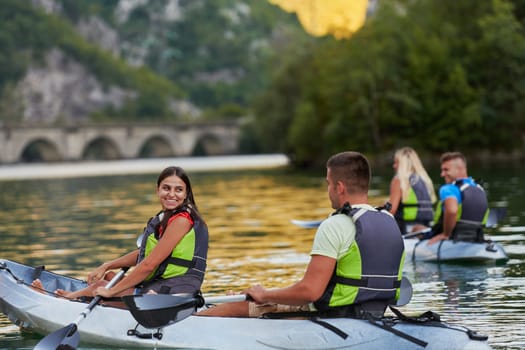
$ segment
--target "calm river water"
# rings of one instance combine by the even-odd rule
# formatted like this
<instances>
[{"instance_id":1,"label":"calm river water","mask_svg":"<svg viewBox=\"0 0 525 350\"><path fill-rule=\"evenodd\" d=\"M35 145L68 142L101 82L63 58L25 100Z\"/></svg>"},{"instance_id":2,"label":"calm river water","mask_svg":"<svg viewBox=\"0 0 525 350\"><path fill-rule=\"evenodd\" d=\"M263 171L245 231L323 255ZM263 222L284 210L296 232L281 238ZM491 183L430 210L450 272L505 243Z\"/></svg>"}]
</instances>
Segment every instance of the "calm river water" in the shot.
<instances>
[{"instance_id":1,"label":"calm river water","mask_svg":"<svg viewBox=\"0 0 525 350\"><path fill-rule=\"evenodd\" d=\"M322 169L315 173L298 173L285 169L190 173L197 202L210 230L209 267L203 289L204 295L220 295L229 290L240 290L254 283L261 283L269 287L284 286L302 277L315 231L292 226L290 219L319 219L331 213ZM83 278L93 268L134 248L136 239L148 218L159 210L155 190L156 174L59 179L17 180L0 181L0 258L9 259L32 265L46 265L46 269ZM401 310L413 315L430 309L439 313L445 321L464 325L488 335L490 344L497 349L520 349L525 348L525 232L511 232L491 231L489 237L503 244L511 260L501 265L470 266L408 263L404 270L415 286L412 302ZM471 167L470 173L485 180L491 206L508 206L507 216L501 224L511 226L525 226L525 167L521 165L500 165ZM40 338L34 335L23 333L0 314L0 349L31 349ZM373 204L382 204L386 198L392 169L376 169L371 193ZM441 181L436 175L435 184Z\"/></svg>"}]
</instances>

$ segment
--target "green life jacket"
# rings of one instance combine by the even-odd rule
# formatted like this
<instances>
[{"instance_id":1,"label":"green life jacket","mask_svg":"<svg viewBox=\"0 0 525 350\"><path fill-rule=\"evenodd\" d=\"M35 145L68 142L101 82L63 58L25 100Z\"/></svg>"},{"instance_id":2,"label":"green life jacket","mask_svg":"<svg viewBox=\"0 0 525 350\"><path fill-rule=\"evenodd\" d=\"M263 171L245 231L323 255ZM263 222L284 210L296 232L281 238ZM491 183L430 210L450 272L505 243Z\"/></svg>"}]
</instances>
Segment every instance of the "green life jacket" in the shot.
<instances>
[{"instance_id":1,"label":"green life jacket","mask_svg":"<svg viewBox=\"0 0 525 350\"><path fill-rule=\"evenodd\" d=\"M425 183L419 176L412 174L409 179L410 186L408 196L406 200L402 200L394 216L403 234L406 234L406 224L421 224L427 226L429 226L433 218L433 204Z\"/></svg>"},{"instance_id":2,"label":"green life jacket","mask_svg":"<svg viewBox=\"0 0 525 350\"><path fill-rule=\"evenodd\" d=\"M195 275L202 280L204 276L206 265L208 245L208 233L207 226L198 218L193 214L190 208L183 206L172 213L172 216L184 211L189 213L194 221L194 225L183 237L173 250L169 257L164 260L144 281L150 281L158 279L167 279L178 276L187 275ZM164 213L163 211L149 220L142 237L137 264L143 260L150 254L160 241L160 236L158 232L158 227L163 218Z\"/></svg>"}]
</instances>

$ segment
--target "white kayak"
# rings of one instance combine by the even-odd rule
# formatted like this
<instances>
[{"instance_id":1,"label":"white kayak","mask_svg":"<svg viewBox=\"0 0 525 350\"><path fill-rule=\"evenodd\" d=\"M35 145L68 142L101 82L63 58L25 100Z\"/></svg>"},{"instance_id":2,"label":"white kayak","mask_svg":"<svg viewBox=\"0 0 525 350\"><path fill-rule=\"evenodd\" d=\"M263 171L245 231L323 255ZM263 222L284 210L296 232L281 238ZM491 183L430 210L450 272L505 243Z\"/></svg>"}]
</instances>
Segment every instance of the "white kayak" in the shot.
<instances>
[{"instance_id":1,"label":"white kayak","mask_svg":"<svg viewBox=\"0 0 525 350\"><path fill-rule=\"evenodd\" d=\"M415 238L404 239L406 257L406 261L444 262L472 263L501 262L508 260L508 257L502 246L498 243L490 241L480 243L448 240L443 240L428 246L428 240L420 240Z\"/></svg>"},{"instance_id":2,"label":"white kayak","mask_svg":"<svg viewBox=\"0 0 525 350\"><path fill-rule=\"evenodd\" d=\"M161 329L150 329L140 326L128 310L98 305L78 325L79 340L84 344L95 344L107 346L152 348L213 349L231 350L260 349L354 349L491 349L484 336L460 326L454 326L435 320L422 323L403 321L398 316L388 316L374 323L366 320L343 318L322 319L321 324L305 319L252 319L188 316ZM13 323L41 334L46 335L67 326L85 310L87 304L58 297L37 291L28 285L35 276L39 277L46 289L65 288L81 288L86 284L79 280L26 266L12 261L0 259L0 309ZM156 337L138 337L136 331L142 334L162 334Z\"/></svg>"}]
</instances>

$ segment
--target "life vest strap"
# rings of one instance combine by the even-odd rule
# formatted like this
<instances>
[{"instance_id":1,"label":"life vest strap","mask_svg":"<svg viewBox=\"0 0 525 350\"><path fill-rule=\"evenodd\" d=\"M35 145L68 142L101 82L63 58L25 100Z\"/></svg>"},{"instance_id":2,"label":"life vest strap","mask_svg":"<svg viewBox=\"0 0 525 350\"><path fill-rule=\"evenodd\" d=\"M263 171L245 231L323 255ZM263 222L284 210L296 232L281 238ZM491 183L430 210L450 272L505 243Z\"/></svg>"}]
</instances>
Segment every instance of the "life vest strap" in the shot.
<instances>
[{"instance_id":1,"label":"life vest strap","mask_svg":"<svg viewBox=\"0 0 525 350\"><path fill-rule=\"evenodd\" d=\"M194 260L188 260L180 258L173 257L169 257L167 260L169 264L171 264L180 266L188 268L193 268L195 265L196 264Z\"/></svg>"},{"instance_id":2,"label":"life vest strap","mask_svg":"<svg viewBox=\"0 0 525 350\"><path fill-rule=\"evenodd\" d=\"M386 290L399 288L401 284L401 280L397 280L397 276L395 277L396 279L391 281L392 283L391 287L385 285L387 284L385 280L389 277L363 277L359 279L348 278L336 275L332 277L333 281L337 283L351 286L365 288L384 289ZM378 287L378 281L381 281L382 287Z\"/></svg>"},{"instance_id":3,"label":"life vest strap","mask_svg":"<svg viewBox=\"0 0 525 350\"><path fill-rule=\"evenodd\" d=\"M397 309L391 306L389 306L390 309L396 316L400 321L422 325L439 327L451 329L456 329L454 330L465 332L469 338L473 340L484 341L488 339L488 335L481 334L468 328L464 326L458 327L451 326L441 322L440 315L432 311L427 311L422 314L418 316L407 316Z\"/></svg>"},{"instance_id":4,"label":"life vest strap","mask_svg":"<svg viewBox=\"0 0 525 350\"><path fill-rule=\"evenodd\" d=\"M400 337L420 346L424 348L429 344L425 341L412 336L411 335L401 331L397 330L387 323L370 316L369 318L368 316L368 321L372 324L384 330L394 334Z\"/></svg>"}]
</instances>

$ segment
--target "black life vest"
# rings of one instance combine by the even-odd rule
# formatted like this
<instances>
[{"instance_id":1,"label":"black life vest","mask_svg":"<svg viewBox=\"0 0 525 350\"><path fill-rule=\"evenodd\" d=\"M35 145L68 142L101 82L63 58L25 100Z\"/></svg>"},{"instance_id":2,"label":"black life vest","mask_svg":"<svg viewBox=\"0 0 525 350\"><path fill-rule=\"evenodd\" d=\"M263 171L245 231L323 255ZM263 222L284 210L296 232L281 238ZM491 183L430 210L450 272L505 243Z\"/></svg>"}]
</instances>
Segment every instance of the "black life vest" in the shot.
<instances>
[{"instance_id":1,"label":"black life vest","mask_svg":"<svg viewBox=\"0 0 525 350\"><path fill-rule=\"evenodd\" d=\"M322 297L313 304L321 312L376 300L384 301L384 307L390 302L396 301L399 296L399 289L402 276L402 269L405 255L402 235L392 215L385 210L358 208L352 208L347 204L333 214L345 214L351 217L356 227L356 236L348 250L337 262L331 279Z\"/></svg>"},{"instance_id":2,"label":"black life vest","mask_svg":"<svg viewBox=\"0 0 525 350\"><path fill-rule=\"evenodd\" d=\"M457 221L450 238L454 240L465 241L482 242L484 239L483 227L487 221L489 210L487 197L485 191L481 185L474 182L473 184L462 179L460 179L451 183L459 188L461 195L461 203L458 207ZM432 229L435 234L443 231L443 221L442 202L438 202L439 216L436 226Z\"/></svg>"}]
</instances>

